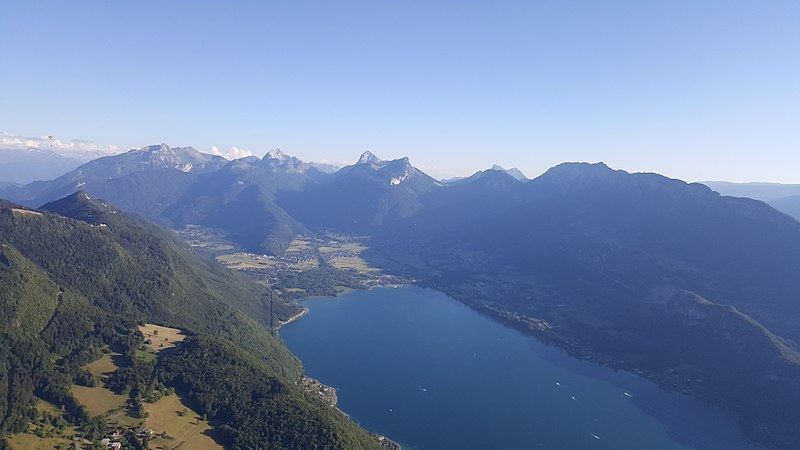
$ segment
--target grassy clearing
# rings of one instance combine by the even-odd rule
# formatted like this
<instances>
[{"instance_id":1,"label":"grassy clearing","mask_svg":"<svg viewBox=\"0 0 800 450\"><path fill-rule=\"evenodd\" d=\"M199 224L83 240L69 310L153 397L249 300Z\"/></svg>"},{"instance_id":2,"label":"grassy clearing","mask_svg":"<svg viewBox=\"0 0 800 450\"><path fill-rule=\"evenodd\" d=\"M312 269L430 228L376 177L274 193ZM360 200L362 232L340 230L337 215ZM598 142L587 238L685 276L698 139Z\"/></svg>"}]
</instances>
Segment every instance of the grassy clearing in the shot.
<instances>
[{"instance_id":1,"label":"grassy clearing","mask_svg":"<svg viewBox=\"0 0 800 450\"><path fill-rule=\"evenodd\" d=\"M26 215L38 216L42 216L43 214L39 212L25 209L13 208L12 207L12 212L17 214Z\"/></svg>"},{"instance_id":2,"label":"grassy clearing","mask_svg":"<svg viewBox=\"0 0 800 450\"><path fill-rule=\"evenodd\" d=\"M21 433L8 436L7 438L10 448L14 450L52 450L57 447L68 448L72 443L71 439L63 437L40 438L32 434L25 434Z\"/></svg>"},{"instance_id":3,"label":"grassy clearing","mask_svg":"<svg viewBox=\"0 0 800 450\"><path fill-rule=\"evenodd\" d=\"M200 420L199 415L188 407L177 394L161 398L158 402L151 404L145 404L145 409L149 414L146 427L158 434L164 432L173 439L156 438L150 441L150 448L159 449L174 449L179 447L182 449L215 450L224 448L215 442L207 433L212 429L208 422Z\"/></svg>"},{"instance_id":4,"label":"grassy clearing","mask_svg":"<svg viewBox=\"0 0 800 450\"><path fill-rule=\"evenodd\" d=\"M73 395L82 405L86 407L89 413L93 416L101 415L124 406L127 400L127 396L116 394L102 386L88 387L73 385L72 390Z\"/></svg>"},{"instance_id":5,"label":"grassy clearing","mask_svg":"<svg viewBox=\"0 0 800 450\"><path fill-rule=\"evenodd\" d=\"M119 408L125 405L128 396L116 394L99 384L94 387L88 387L76 385L71 386L73 395L81 404L85 406L91 415L100 415ZM111 353L103 356L99 359L84 366L84 368L90 371L93 375L104 378L118 369L123 363L123 358L121 354L117 353Z\"/></svg>"},{"instance_id":6,"label":"grassy clearing","mask_svg":"<svg viewBox=\"0 0 800 450\"><path fill-rule=\"evenodd\" d=\"M136 418L130 416L126 414L124 410L119 411L106 416L107 423L112 426L131 427L136 428L140 428L144 420Z\"/></svg>"},{"instance_id":7,"label":"grassy clearing","mask_svg":"<svg viewBox=\"0 0 800 450\"><path fill-rule=\"evenodd\" d=\"M123 357L120 353L113 353L107 354L95 361L84 366L84 368L91 372L94 376L102 377L110 374L117 370L122 363Z\"/></svg>"},{"instance_id":8,"label":"grassy clearing","mask_svg":"<svg viewBox=\"0 0 800 450\"><path fill-rule=\"evenodd\" d=\"M148 347L157 352L165 349L174 347L184 340L186 337L182 330L176 328L172 328L151 324L147 324L138 327L145 337L145 341L150 341Z\"/></svg>"},{"instance_id":9,"label":"grassy clearing","mask_svg":"<svg viewBox=\"0 0 800 450\"><path fill-rule=\"evenodd\" d=\"M144 348L146 349L138 349L134 350L134 357L144 362L151 362L157 360L157 351L149 347Z\"/></svg>"},{"instance_id":10,"label":"grassy clearing","mask_svg":"<svg viewBox=\"0 0 800 450\"><path fill-rule=\"evenodd\" d=\"M37 410L43 412L47 412L56 415L61 415L62 413L61 409L55 405L42 399L38 399L36 406Z\"/></svg>"},{"instance_id":11,"label":"grassy clearing","mask_svg":"<svg viewBox=\"0 0 800 450\"><path fill-rule=\"evenodd\" d=\"M351 257L334 257L329 261L332 266L337 269L353 269L360 272L375 272L379 270L372 267L362 258L358 256Z\"/></svg>"}]
</instances>

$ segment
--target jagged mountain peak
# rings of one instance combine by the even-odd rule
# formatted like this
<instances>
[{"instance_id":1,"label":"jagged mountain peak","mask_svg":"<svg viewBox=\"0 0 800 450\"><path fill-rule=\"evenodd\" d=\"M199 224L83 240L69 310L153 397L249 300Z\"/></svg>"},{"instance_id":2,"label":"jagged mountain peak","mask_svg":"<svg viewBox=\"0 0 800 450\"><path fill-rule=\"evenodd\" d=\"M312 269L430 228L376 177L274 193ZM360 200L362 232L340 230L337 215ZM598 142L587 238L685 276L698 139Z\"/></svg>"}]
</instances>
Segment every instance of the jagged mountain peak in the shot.
<instances>
[{"instance_id":1,"label":"jagged mountain peak","mask_svg":"<svg viewBox=\"0 0 800 450\"><path fill-rule=\"evenodd\" d=\"M269 151L262 160L263 165L274 171L281 171L296 174L303 174L314 167L293 156L287 155L277 148L276 149Z\"/></svg>"},{"instance_id":2,"label":"jagged mountain peak","mask_svg":"<svg viewBox=\"0 0 800 450\"><path fill-rule=\"evenodd\" d=\"M348 174L370 180L378 185L397 186L411 178L425 178L426 182L431 181L435 184L440 184L432 179L421 171L411 165L408 157L403 157L398 159L385 161L380 159L370 152L366 150L362 155L357 163L346 167L338 172L338 176L342 176Z\"/></svg>"},{"instance_id":3,"label":"jagged mountain peak","mask_svg":"<svg viewBox=\"0 0 800 450\"><path fill-rule=\"evenodd\" d=\"M272 159L280 161L285 161L290 159L293 158L283 153L279 148L274 148L276 149L271 150L265 155L265 159Z\"/></svg>"},{"instance_id":4,"label":"jagged mountain peak","mask_svg":"<svg viewBox=\"0 0 800 450\"><path fill-rule=\"evenodd\" d=\"M369 151L365 151L360 157L357 164L362 165L364 164L381 165L384 161L379 158Z\"/></svg>"}]
</instances>

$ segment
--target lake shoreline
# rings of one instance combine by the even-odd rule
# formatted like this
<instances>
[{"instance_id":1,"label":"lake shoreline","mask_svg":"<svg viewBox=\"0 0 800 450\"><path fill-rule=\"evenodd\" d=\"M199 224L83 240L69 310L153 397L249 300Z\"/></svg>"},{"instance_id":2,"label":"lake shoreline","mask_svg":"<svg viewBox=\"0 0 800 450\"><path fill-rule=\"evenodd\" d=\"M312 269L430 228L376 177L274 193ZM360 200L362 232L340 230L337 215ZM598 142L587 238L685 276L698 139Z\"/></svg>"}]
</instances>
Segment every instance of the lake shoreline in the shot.
<instances>
[{"instance_id":1,"label":"lake shoreline","mask_svg":"<svg viewBox=\"0 0 800 450\"><path fill-rule=\"evenodd\" d=\"M304 373L301 378L300 384L306 392L315 393L328 405L346 417L351 418L348 414L338 407L338 390L336 387L324 384L315 378L311 377ZM366 430L377 442L383 448L391 450L402 450L402 447L396 442L386 436ZM279 325L276 329L278 330L285 325L296 321L307 315L310 309L306 305L301 305L303 309L298 313L289 318L285 321L280 321ZM297 301L318 300L326 298L337 299L340 295L344 295L357 290L351 290L332 297L320 297L322 296L308 297ZM374 289L371 286L368 290Z\"/></svg>"},{"instance_id":2,"label":"lake shoreline","mask_svg":"<svg viewBox=\"0 0 800 450\"><path fill-rule=\"evenodd\" d=\"M606 417L606 423L613 424L621 420L635 420L643 423L660 424L664 431L657 433L656 445L649 448L681 448L679 442L691 448L707 448L709 439L717 439L721 442L729 442L726 448L747 448L733 420L721 410L710 408L701 402L675 392L670 393L641 375L628 370L616 375L612 368L585 358L576 358L563 348L483 311L479 311L439 290L414 284L406 284L401 292L394 288L357 290L350 296L303 299L316 303L307 305L316 311L311 324L294 325L284 338L290 348L303 362L309 372L344 390L346 407L366 429L379 429L390 435L395 433L401 441L430 448L456 448L452 446L432 446L423 439L411 438L408 431L400 432L395 425L401 414L418 403L403 406L403 402L412 398L414 402L425 402L442 393L445 386L433 384L436 375L427 376L410 386L403 386L405 381L392 374L407 373L404 369L393 368L387 364L398 357L398 349L409 348L402 331L391 328L395 322L415 323L413 335L417 334L420 320L426 324L419 332L432 332L452 340L470 340L468 355L477 350L477 359L462 358L462 363L472 364L481 363L472 370L495 371L497 366L487 361L495 356L481 351L481 345L498 345L493 353L518 352L521 342L523 347L536 343L532 350L511 358L515 365L534 366L543 364L536 358L548 358L548 365L558 365L557 374L567 370L570 375L562 374L548 380L548 376L529 378L536 387L523 386L523 391L542 399L555 394L560 380L565 400L558 400L555 405L550 400L546 416L558 416L556 411L575 405L591 408L591 404L583 403L593 397L600 397L608 405L617 405L612 416ZM490 344L496 339L453 337L462 335L463 330L452 328L453 316L466 318L463 325L479 322L488 325L476 325L480 328L496 329L495 333L507 336L504 344ZM637 439L647 441L648 437L626 438L628 428L613 425L590 430L603 438L603 444L633 442ZM470 431L439 430L438 419L415 416L402 419L420 426L425 424L430 426L429 434L447 435L460 434L470 435ZM497 398L504 398L493 391L498 386L490 384L491 389L485 392L483 403L475 406L481 408L497 403ZM454 398L436 402L436 408L454 408L458 410L468 410L472 407L459 407ZM413 339L422 339L423 345L411 345L415 353L435 348L437 344L419 336ZM486 425L486 430L496 433L514 419ZM691 417L709 417L708 422L687 420L674 411L685 411ZM592 382L577 384L569 378L576 375L590 378ZM366 404L377 401L384 404L383 409L364 409ZM378 361L369 348L380 348L384 356ZM449 371L461 364L455 360L441 366ZM567 441L581 440L580 433L575 436L558 436ZM552 431L542 429L542 439L552 439ZM321 366L313 354L324 355L325 364ZM406 367L416 367L415 372L420 371L420 362L407 363ZM302 347L294 347L292 335L297 337L305 335L302 341L294 341ZM368 355L368 366L351 358L360 358ZM536 406L522 406L528 416ZM345 342L336 341L338 334L349 336ZM708 431L695 423L710 423ZM468 439L466 446L458 448L476 448ZM593 442L597 439L585 432L585 436ZM663 447L664 442L673 442L675 446ZM560 359L568 359L568 364L559 364ZM533 420L533 423L544 423L545 419ZM378 379L375 383L366 380L371 377ZM364 394L376 390L382 394ZM443 310L454 311L441 316ZM506 448L519 448L515 443ZM543 349L551 348L543 353L535 348ZM310 335L319 337L309 341ZM370 376L370 370L379 370ZM670 415L679 419L670 421ZM392 390L386 391L387 382ZM459 392L471 391L468 387ZM335 299L343 302L327 302ZM726 430L721 436L719 430ZM400 398L395 396L402 391ZM598 411L589 414L602 414ZM596 388L587 388L597 384Z\"/></svg>"},{"instance_id":3,"label":"lake shoreline","mask_svg":"<svg viewBox=\"0 0 800 450\"><path fill-rule=\"evenodd\" d=\"M309 308L304 305L299 305L302 306L302 310L296 314L290 317L284 321L280 320L276 330L278 330L284 326L297 320L298 320L304 316L309 312Z\"/></svg>"},{"instance_id":4,"label":"lake shoreline","mask_svg":"<svg viewBox=\"0 0 800 450\"><path fill-rule=\"evenodd\" d=\"M507 314L501 310L495 310L467 300L443 286L436 286L414 285L423 289L429 289L443 293L466 307L500 324L532 337L543 344L562 351L571 358L577 361L584 361L594 363L599 367L611 369L627 373L652 383L664 392L673 393L678 393L702 402L735 420L739 429L749 445L755 448L762 449L767 447L749 437L747 424L740 415L715 401L710 397L694 391L691 387L672 378L667 377L660 373L649 371L633 365L628 362L594 350L588 346L567 337L557 332L550 326L541 326L538 319L534 325L527 317L521 315Z\"/></svg>"}]
</instances>

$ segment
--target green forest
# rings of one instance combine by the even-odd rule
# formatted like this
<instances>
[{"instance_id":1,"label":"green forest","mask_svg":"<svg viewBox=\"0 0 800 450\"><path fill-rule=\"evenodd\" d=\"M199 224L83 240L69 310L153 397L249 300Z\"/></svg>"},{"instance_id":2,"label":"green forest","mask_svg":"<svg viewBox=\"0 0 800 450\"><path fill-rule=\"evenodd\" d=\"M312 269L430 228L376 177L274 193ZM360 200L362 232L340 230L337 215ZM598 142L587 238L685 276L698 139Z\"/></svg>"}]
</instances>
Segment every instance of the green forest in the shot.
<instances>
[{"instance_id":1,"label":"green forest","mask_svg":"<svg viewBox=\"0 0 800 450\"><path fill-rule=\"evenodd\" d=\"M186 391L200 413L219 424L219 435L226 447L237 449L281 449L298 448L341 449L378 448L377 441L337 411L295 385L303 370L300 363L275 336L269 325L297 313L298 305L277 300L258 283L198 257L168 231L79 193L42 207L41 214L20 211L16 205L0 200L0 391L8 395L0 395L0 436L27 431L31 422L42 419L36 405L42 399L63 411L59 419L92 441L108 431L103 417L92 417L70 392L73 384L91 386L98 381L82 367L112 349L127 362L105 382L111 390L128 395L128 406L135 415L142 402L152 401L166 389ZM136 326L146 322L179 328L190 336L179 348L160 353L154 361L137 356L144 339ZM146 440L132 435L125 441L129 448L147 448Z\"/></svg>"}]
</instances>

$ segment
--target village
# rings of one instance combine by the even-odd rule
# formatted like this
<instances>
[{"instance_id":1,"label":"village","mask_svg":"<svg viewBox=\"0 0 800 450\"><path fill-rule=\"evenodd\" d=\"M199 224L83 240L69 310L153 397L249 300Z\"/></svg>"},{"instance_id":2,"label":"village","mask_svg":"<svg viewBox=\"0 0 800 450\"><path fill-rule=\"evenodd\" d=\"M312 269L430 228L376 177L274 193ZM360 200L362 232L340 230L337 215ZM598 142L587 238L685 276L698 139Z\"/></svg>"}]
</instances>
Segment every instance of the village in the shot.
<instances>
[{"instance_id":1,"label":"village","mask_svg":"<svg viewBox=\"0 0 800 450\"><path fill-rule=\"evenodd\" d=\"M193 249L215 259L228 268L242 272L273 288L277 294L287 299L297 300L309 296L337 295L352 289L366 289L383 286L396 286L406 284L410 281L384 272L370 264L363 256L368 247L362 242L367 238L330 233L296 237L281 255L272 255L242 251L213 231L196 225L191 225L177 232Z\"/></svg>"}]
</instances>

